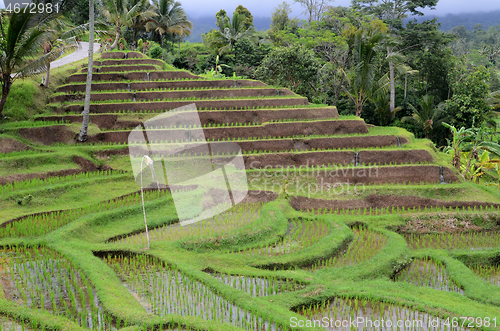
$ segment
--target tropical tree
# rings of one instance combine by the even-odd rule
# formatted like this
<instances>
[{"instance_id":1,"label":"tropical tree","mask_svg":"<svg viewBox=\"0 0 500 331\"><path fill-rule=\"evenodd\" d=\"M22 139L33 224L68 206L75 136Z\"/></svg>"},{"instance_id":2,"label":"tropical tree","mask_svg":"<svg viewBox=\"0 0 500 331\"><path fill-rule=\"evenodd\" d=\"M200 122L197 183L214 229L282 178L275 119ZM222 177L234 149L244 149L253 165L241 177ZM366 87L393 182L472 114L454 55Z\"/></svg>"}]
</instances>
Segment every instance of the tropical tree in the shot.
<instances>
[{"instance_id":1,"label":"tropical tree","mask_svg":"<svg viewBox=\"0 0 500 331\"><path fill-rule=\"evenodd\" d=\"M486 136L485 124L478 128L472 128L466 129L463 127L459 129L444 122L443 125L451 130L454 139L444 151L453 154L452 165L459 170L464 179L468 180L479 179L484 173L484 171L494 169L498 171L498 167L500 154L500 144L485 140ZM462 157L465 159L462 165ZM496 157L496 159L491 158L490 156ZM472 162L475 158L476 162Z\"/></svg>"},{"instance_id":2,"label":"tropical tree","mask_svg":"<svg viewBox=\"0 0 500 331\"><path fill-rule=\"evenodd\" d=\"M93 67L93 58L94 36L94 22L95 18L94 7L94 0L90 0L89 9L89 51L87 72L86 87L85 101L84 106L82 126L79 134L78 141L83 142L87 140L87 133L89 122L90 105L91 91L91 87Z\"/></svg>"},{"instance_id":3,"label":"tropical tree","mask_svg":"<svg viewBox=\"0 0 500 331\"><path fill-rule=\"evenodd\" d=\"M370 99L375 107L374 111L378 119L378 124L382 126L386 126L390 124L391 119L394 118L395 114L403 108L397 107L393 110L391 110L390 103L390 94L384 91L380 91L380 92L373 95Z\"/></svg>"},{"instance_id":4,"label":"tropical tree","mask_svg":"<svg viewBox=\"0 0 500 331\"><path fill-rule=\"evenodd\" d=\"M133 7L139 4L140 8L137 15L132 18L131 26L132 30L132 39L136 42L136 35L137 31L145 26L147 22L149 22L153 17L157 16L156 9L154 5L149 2L149 0L129 0L128 5L128 10L132 10Z\"/></svg>"},{"instance_id":5,"label":"tropical tree","mask_svg":"<svg viewBox=\"0 0 500 331\"><path fill-rule=\"evenodd\" d=\"M257 42L257 38L255 30L253 26L247 27L247 22L246 17L241 15L237 12L234 12L231 20L226 16L221 15L217 17L217 22L216 24L219 30L213 33L213 38L210 42L215 45L220 55L228 52L232 50L235 43L239 40L247 38L253 42Z\"/></svg>"},{"instance_id":6,"label":"tropical tree","mask_svg":"<svg viewBox=\"0 0 500 331\"><path fill-rule=\"evenodd\" d=\"M421 107L420 111L416 109L413 105L409 104L409 106L413 111L412 116L407 116L402 118L402 122L407 122L411 121L416 123L423 128L426 138L429 138L429 133L435 128L442 124L447 118L445 114L443 104L436 107L434 104L434 97L429 95L425 95L422 99Z\"/></svg>"},{"instance_id":7,"label":"tropical tree","mask_svg":"<svg viewBox=\"0 0 500 331\"><path fill-rule=\"evenodd\" d=\"M333 1L331 0L294 0L295 3L299 3L300 5L304 7L305 10L304 10L303 14L308 15L308 23L310 23L314 20L318 20L320 19L322 14L329 5L329 3Z\"/></svg>"},{"instance_id":8,"label":"tropical tree","mask_svg":"<svg viewBox=\"0 0 500 331\"><path fill-rule=\"evenodd\" d=\"M115 25L115 40L111 46L111 49L114 49L117 45L121 35L121 29L124 28L131 27L133 23L135 18L139 17L144 6L144 3L149 0L144 0L136 1L132 7L132 2L135 0L103 0L104 8L102 11L102 13L111 24Z\"/></svg>"},{"instance_id":9,"label":"tropical tree","mask_svg":"<svg viewBox=\"0 0 500 331\"><path fill-rule=\"evenodd\" d=\"M169 33L180 36L189 35L193 26L191 21L189 21L184 10L179 2L172 0L153 0L153 2L157 16L147 22L146 27L149 30L154 30L160 37L163 46L164 34Z\"/></svg>"},{"instance_id":10,"label":"tropical tree","mask_svg":"<svg viewBox=\"0 0 500 331\"><path fill-rule=\"evenodd\" d=\"M442 125L450 130L452 134L452 140L448 142L448 147L443 151L453 153L452 164L456 169L460 170L461 162L461 150L465 141L471 136L473 135L473 130L469 128L469 130L462 126L459 130L454 126L444 122L443 121Z\"/></svg>"},{"instance_id":11,"label":"tropical tree","mask_svg":"<svg viewBox=\"0 0 500 331\"><path fill-rule=\"evenodd\" d=\"M245 23L245 28L254 27L253 20L253 16L249 10L241 5L238 5L238 7L236 7L235 12L244 17Z\"/></svg>"},{"instance_id":12,"label":"tropical tree","mask_svg":"<svg viewBox=\"0 0 500 331\"><path fill-rule=\"evenodd\" d=\"M425 14L420 10L427 7L433 9L437 4L439 0L357 0L353 0L352 3L355 9L363 9L370 14L374 14L388 25L388 32L390 35L394 34L394 30L402 27L402 20L410 14L417 16L422 16ZM390 102L391 113L395 108L395 64L391 58L391 54L396 52L394 51L395 45L389 43L386 45L389 68L390 92L391 99Z\"/></svg>"},{"instance_id":13,"label":"tropical tree","mask_svg":"<svg viewBox=\"0 0 500 331\"><path fill-rule=\"evenodd\" d=\"M0 66L2 81L2 93L0 101L0 115L2 114L7 98L13 83L15 80L37 74L47 68L47 63L57 58L61 54L58 52L48 51L43 56L31 61L30 60L37 56L47 42L54 39L55 33L50 27L51 20L58 14L54 12L50 13L32 13L28 10L26 11L22 10L17 13L15 12L8 13L5 11L0 11Z\"/></svg>"},{"instance_id":14,"label":"tropical tree","mask_svg":"<svg viewBox=\"0 0 500 331\"><path fill-rule=\"evenodd\" d=\"M260 80L273 85L284 86L289 88L296 93L305 95L311 100L314 95L318 96L317 90L318 88L318 71L320 68L320 62L316 57L313 51L308 49L302 45L298 44L293 44L292 46L286 47L276 47L266 56L257 69L255 75Z\"/></svg>"},{"instance_id":15,"label":"tropical tree","mask_svg":"<svg viewBox=\"0 0 500 331\"><path fill-rule=\"evenodd\" d=\"M378 28L371 28L367 29L359 29L354 35L352 55L354 65L353 68L345 73L346 79L348 83L348 87L343 87L344 91L353 102L356 110L356 116L360 116L362 112L363 107L370 97L375 94L380 92L380 90L386 89L388 84L386 75L378 80L376 78L378 67L377 63L378 55L383 48L386 36L384 31Z\"/></svg>"},{"instance_id":16,"label":"tropical tree","mask_svg":"<svg viewBox=\"0 0 500 331\"><path fill-rule=\"evenodd\" d=\"M450 77L452 82L451 87L452 96L446 102L446 109L451 118L451 123L457 127L462 126L467 127L480 126L484 122L486 115L493 109L488 103L490 73L488 69L483 66L471 68L468 64L465 59L459 59L453 69L450 73Z\"/></svg>"},{"instance_id":17,"label":"tropical tree","mask_svg":"<svg viewBox=\"0 0 500 331\"><path fill-rule=\"evenodd\" d=\"M481 171L481 168L473 169L473 165L472 162L474 158L478 161L481 161L481 157L486 153L488 153L497 157L500 157L500 145L496 143L492 142L486 140L486 133L484 125L479 128L473 128L473 138L472 142L464 146L464 150L467 154L468 159L464 169L462 173L465 179L471 180L478 176L478 172ZM495 167L484 164L482 167L488 169L492 169ZM484 158L482 163L486 163ZM490 163L492 163L490 159Z\"/></svg>"},{"instance_id":18,"label":"tropical tree","mask_svg":"<svg viewBox=\"0 0 500 331\"><path fill-rule=\"evenodd\" d=\"M76 48L78 44L77 37L82 35L89 30L89 23L83 24L76 27L69 27L65 20L59 15L52 19L51 30L53 32L52 39L45 41L43 48L46 61L46 75L44 81L44 85L48 88L50 79L50 63L53 59L58 57L63 54L66 50ZM102 37L107 36L109 26L102 22L99 22L94 25L99 29L94 31ZM50 56L47 56L51 53L54 53Z\"/></svg>"}]
</instances>

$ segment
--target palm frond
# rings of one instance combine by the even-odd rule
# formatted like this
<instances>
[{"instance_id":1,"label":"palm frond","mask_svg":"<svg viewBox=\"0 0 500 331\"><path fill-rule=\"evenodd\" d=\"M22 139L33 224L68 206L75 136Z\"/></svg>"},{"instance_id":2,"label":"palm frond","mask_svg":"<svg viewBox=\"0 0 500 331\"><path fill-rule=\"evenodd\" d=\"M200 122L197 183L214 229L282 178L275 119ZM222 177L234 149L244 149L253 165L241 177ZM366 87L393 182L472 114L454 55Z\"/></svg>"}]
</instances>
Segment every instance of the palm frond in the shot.
<instances>
[{"instance_id":1,"label":"palm frond","mask_svg":"<svg viewBox=\"0 0 500 331\"><path fill-rule=\"evenodd\" d=\"M56 59L61 56L64 52L64 48L57 48L52 51L42 56L31 62L27 65L20 69L16 73L16 78L18 77L23 78L35 75L40 73L47 69L48 64Z\"/></svg>"}]
</instances>

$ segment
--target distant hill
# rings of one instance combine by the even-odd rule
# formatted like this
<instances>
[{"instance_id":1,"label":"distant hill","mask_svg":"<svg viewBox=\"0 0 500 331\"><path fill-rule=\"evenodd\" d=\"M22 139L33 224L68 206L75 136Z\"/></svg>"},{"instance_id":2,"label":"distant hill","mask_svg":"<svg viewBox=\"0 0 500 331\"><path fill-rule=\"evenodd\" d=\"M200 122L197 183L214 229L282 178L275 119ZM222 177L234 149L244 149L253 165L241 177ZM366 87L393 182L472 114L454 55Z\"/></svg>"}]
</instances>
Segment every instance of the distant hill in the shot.
<instances>
[{"instance_id":1,"label":"distant hill","mask_svg":"<svg viewBox=\"0 0 500 331\"><path fill-rule=\"evenodd\" d=\"M431 19L438 16L438 22L441 23L441 30L446 31L450 30L454 27L459 25L463 25L469 30L473 28L475 24L481 24L484 29L487 29L491 26L496 26L500 25L500 10L496 11L488 12L467 13L457 14L448 14L444 16L431 15L419 17L414 17L420 22Z\"/></svg>"},{"instance_id":2,"label":"distant hill","mask_svg":"<svg viewBox=\"0 0 500 331\"><path fill-rule=\"evenodd\" d=\"M432 15L428 15L420 17L414 17L420 22L438 17L438 20L441 24L441 30L447 31L458 25L464 25L468 29L472 29L477 22L482 25L485 30L492 26L500 25L500 9L499 11L455 14L449 14L442 16ZM191 42L202 42L201 35L215 28L215 15L190 18L193 23L193 27L191 36L187 40ZM271 20L269 17L254 17L254 25L257 30L266 30L270 28Z\"/></svg>"},{"instance_id":3,"label":"distant hill","mask_svg":"<svg viewBox=\"0 0 500 331\"><path fill-rule=\"evenodd\" d=\"M210 16L205 16L194 18L188 18L193 23L193 27L191 35L187 40L191 42L202 42L201 34L208 32L212 29L216 29L215 20L215 14ZM270 28L271 23L271 19L268 17L255 17L253 22L256 30L266 30Z\"/></svg>"}]
</instances>

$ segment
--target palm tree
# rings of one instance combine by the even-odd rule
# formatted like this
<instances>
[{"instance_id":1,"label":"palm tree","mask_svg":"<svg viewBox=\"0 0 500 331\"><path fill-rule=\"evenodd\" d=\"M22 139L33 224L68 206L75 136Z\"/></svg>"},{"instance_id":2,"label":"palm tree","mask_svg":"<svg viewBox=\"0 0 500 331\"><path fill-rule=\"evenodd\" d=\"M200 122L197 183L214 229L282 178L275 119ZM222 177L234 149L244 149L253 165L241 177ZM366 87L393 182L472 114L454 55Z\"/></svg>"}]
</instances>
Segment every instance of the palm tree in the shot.
<instances>
[{"instance_id":1,"label":"palm tree","mask_svg":"<svg viewBox=\"0 0 500 331\"><path fill-rule=\"evenodd\" d=\"M219 55L221 55L232 50L233 46L239 40L247 38L248 39L255 43L258 41L258 37L253 26L246 28L246 17L235 12L234 13L231 21L227 16L221 16L217 17L217 25L219 30L215 32L213 42L219 49Z\"/></svg>"},{"instance_id":2,"label":"palm tree","mask_svg":"<svg viewBox=\"0 0 500 331\"><path fill-rule=\"evenodd\" d=\"M154 30L160 37L162 46L163 46L164 34L169 33L182 36L185 35L189 35L193 26L192 22L188 20L186 13L179 2L172 0L153 0L153 3L156 8L156 12L157 16L146 23L146 28L149 30Z\"/></svg>"},{"instance_id":3,"label":"palm tree","mask_svg":"<svg viewBox=\"0 0 500 331\"><path fill-rule=\"evenodd\" d=\"M58 14L54 12L40 14L22 10L18 13L14 12L8 13L4 11L0 11L0 66L2 82L2 93L0 101L0 115L2 114L6 101L12 85L15 80L37 74L46 68L49 63L58 57L60 53L50 51L38 58L30 62L28 61L37 55L48 40L54 40L54 31L50 29L50 22Z\"/></svg>"},{"instance_id":4,"label":"palm tree","mask_svg":"<svg viewBox=\"0 0 500 331\"><path fill-rule=\"evenodd\" d=\"M154 5L153 5L147 0L130 0L128 3L128 9L131 10L135 5L140 4L140 9L138 13L132 20L131 27L133 32L132 37L133 41L136 41L136 35L137 31L143 27L149 21L154 17L157 16Z\"/></svg>"},{"instance_id":5,"label":"palm tree","mask_svg":"<svg viewBox=\"0 0 500 331\"><path fill-rule=\"evenodd\" d=\"M128 4L135 0L103 0L104 8L102 12L105 17L111 24L115 25L115 40L111 46L111 50L116 47L120 38L121 32L122 27L130 27L133 23L134 19L141 14L141 9L144 5L143 3L148 0L137 1L135 5L132 6Z\"/></svg>"},{"instance_id":6,"label":"palm tree","mask_svg":"<svg viewBox=\"0 0 500 331\"><path fill-rule=\"evenodd\" d=\"M384 92L386 91L382 91L379 93L377 93L370 98L373 103L375 107L374 113L375 112L379 120L379 125L384 126L388 126L392 118L394 118L395 114L403 108L397 107L391 111L391 98L390 94Z\"/></svg>"},{"instance_id":7,"label":"palm tree","mask_svg":"<svg viewBox=\"0 0 500 331\"><path fill-rule=\"evenodd\" d=\"M402 118L402 122L406 122L411 121L415 122L422 127L425 133L425 137L429 139L429 133L436 127L442 124L447 118L444 113L442 105L437 107L433 105L434 100L433 96L427 95L423 97L421 105L421 110L419 111L413 106L410 104L410 108L412 108L413 112L412 116L407 116Z\"/></svg>"},{"instance_id":8,"label":"palm tree","mask_svg":"<svg viewBox=\"0 0 500 331\"><path fill-rule=\"evenodd\" d=\"M63 54L66 50L78 47L78 43L76 38L82 35L89 30L89 23L84 24L68 29L68 26L63 19L58 16L52 20L53 25L52 29L53 35L53 39L46 41L43 46L44 54L54 53L54 56L47 57L46 70L46 76L44 82L45 87L49 87L50 75L50 62L54 57L58 57ZM107 25L101 22L94 24L100 29L95 32L102 36L107 35Z\"/></svg>"},{"instance_id":9,"label":"palm tree","mask_svg":"<svg viewBox=\"0 0 500 331\"><path fill-rule=\"evenodd\" d=\"M382 31L377 28L369 28L371 29L358 31L354 36L352 53L354 62L357 63L349 72L344 72L348 83L348 88L343 87L344 91L350 98L354 102L356 110L356 116L360 116L364 105L370 97L386 89L389 83L387 75L376 81L377 65L377 56L382 49L386 36Z\"/></svg>"},{"instance_id":10,"label":"palm tree","mask_svg":"<svg viewBox=\"0 0 500 331\"><path fill-rule=\"evenodd\" d=\"M94 0L89 0L89 47L88 66L87 71L86 90L84 107L83 116L82 126L79 134L78 141L83 142L87 140L87 132L89 123L90 103L91 91L91 87L93 67L93 59L94 37Z\"/></svg>"}]
</instances>

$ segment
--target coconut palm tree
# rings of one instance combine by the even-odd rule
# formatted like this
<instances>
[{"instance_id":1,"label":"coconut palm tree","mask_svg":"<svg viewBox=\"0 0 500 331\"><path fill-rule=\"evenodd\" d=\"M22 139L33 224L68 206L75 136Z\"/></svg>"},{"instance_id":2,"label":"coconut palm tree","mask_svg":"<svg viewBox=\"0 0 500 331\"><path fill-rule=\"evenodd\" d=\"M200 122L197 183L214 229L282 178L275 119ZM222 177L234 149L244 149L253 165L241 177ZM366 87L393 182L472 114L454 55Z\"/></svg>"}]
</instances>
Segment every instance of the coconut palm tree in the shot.
<instances>
[{"instance_id":1,"label":"coconut palm tree","mask_svg":"<svg viewBox=\"0 0 500 331\"><path fill-rule=\"evenodd\" d=\"M246 22L246 17L235 12L234 12L231 21L226 15L218 16L216 25L218 26L219 30L215 32L214 37L213 44L217 46L219 55L221 55L232 50L237 41L246 38L255 43L259 40L253 25L247 28Z\"/></svg>"},{"instance_id":2,"label":"coconut palm tree","mask_svg":"<svg viewBox=\"0 0 500 331\"><path fill-rule=\"evenodd\" d=\"M85 101L84 106L82 126L79 134L78 141L83 142L87 140L87 134L89 122L90 104L91 91L91 87L93 67L93 60L94 38L94 22L95 18L94 9L94 0L89 0L89 51L87 72L86 87Z\"/></svg>"},{"instance_id":3,"label":"coconut palm tree","mask_svg":"<svg viewBox=\"0 0 500 331\"><path fill-rule=\"evenodd\" d=\"M352 69L344 73L349 87L343 87L344 92L348 95L355 105L356 111L356 116L360 116L364 105L370 97L387 89L389 82L387 75L377 80L376 76L378 68L377 61L377 55L382 51L386 37L385 33L377 28L370 28L365 30L361 29L354 35L352 43L353 45L352 55L355 64Z\"/></svg>"},{"instance_id":4,"label":"coconut palm tree","mask_svg":"<svg viewBox=\"0 0 500 331\"><path fill-rule=\"evenodd\" d=\"M384 92L386 91L382 91L379 93L377 93L370 98L375 107L374 111L377 116L379 121L378 125L385 126L389 125L392 118L394 118L395 114L403 108L397 107L391 111L391 105L390 94Z\"/></svg>"},{"instance_id":5,"label":"coconut palm tree","mask_svg":"<svg viewBox=\"0 0 500 331\"><path fill-rule=\"evenodd\" d=\"M411 121L415 122L422 127L425 133L425 137L429 139L429 133L435 128L443 123L447 118L444 113L443 106L434 106L434 97L427 95L423 97L421 105L421 111L417 110L413 105L409 105L413 112L412 116L407 116L402 118L402 122L406 122Z\"/></svg>"},{"instance_id":6,"label":"coconut palm tree","mask_svg":"<svg viewBox=\"0 0 500 331\"><path fill-rule=\"evenodd\" d=\"M12 85L15 80L37 74L45 69L50 62L57 58L60 54L57 52L50 51L35 60L31 60L37 56L47 41L53 40L55 36L54 32L50 27L51 20L58 14L54 12L52 13L33 13L21 10L19 13L14 12L8 13L5 11L0 11L0 66L2 82L2 93L0 101L0 115L2 114L6 101Z\"/></svg>"},{"instance_id":7,"label":"coconut palm tree","mask_svg":"<svg viewBox=\"0 0 500 331\"><path fill-rule=\"evenodd\" d=\"M192 22L188 20L186 13L179 2L172 0L153 0L153 4L155 7L157 16L153 19L149 20L145 27L149 30L154 30L160 37L161 43L163 47L164 34L169 33L182 36L185 35L189 35L193 26Z\"/></svg>"},{"instance_id":8,"label":"coconut palm tree","mask_svg":"<svg viewBox=\"0 0 500 331\"><path fill-rule=\"evenodd\" d=\"M44 84L47 88L49 86L50 76L50 63L49 59L55 56L58 57L63 54L66 50L75 48L78 46L77 37L78 37L89 31L89 23L83 24L76 27L72 27L70 28L65 20L58 16L53 19L51 27L54 39L46 41L43 46L44 54L54 53L54 56L48 57L46 65L46 74ZM93 25L97 28L96 33L103 37L108 35L108 30L109 26L102 22L98 22Z\"/></svg>"},{"instance_id":9,"label":"coconut palm tree","mask_svg":"<svg viewBox=\"0 0 500 331\"><path fill-rule=\"evenodd\" d=\"M149 0L144 0L136 1L136 4L132 6L131 3L135 0L103 0L104 8L102 11L103 14L106 18L111 24L115 25L115 40L111 46L111 50L116 47L120 38L122 28L130 27L132 25L135 18L141 15L141 10L144 6L144 2L146 2Z\"/></svg>"},{"instance_id":10,"label":"coconut palm tree","mask_svg":"<svg viewBox=\"0 0 500 331\"><path fill-rule=\"evenodd\" d=\"M137 31L145 26L147 22L148 22L154 17L158 15L155 10L155 6L148 1L150 0L130 0L128 3L128 9L130 10L139 3L140 5L140 9L137 16L133 17L131 25L132 31L132 37L133 41L136 41L136 35Z\"/></svg>"}]
</instances>

